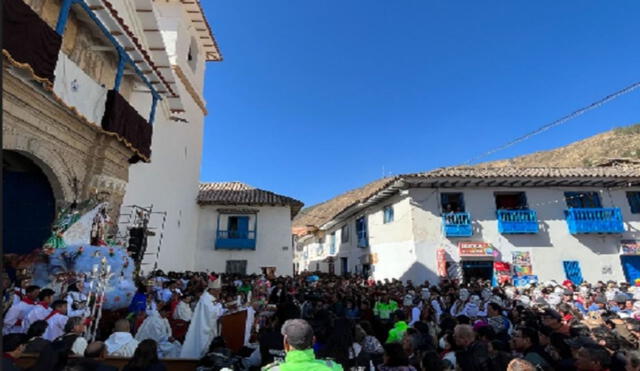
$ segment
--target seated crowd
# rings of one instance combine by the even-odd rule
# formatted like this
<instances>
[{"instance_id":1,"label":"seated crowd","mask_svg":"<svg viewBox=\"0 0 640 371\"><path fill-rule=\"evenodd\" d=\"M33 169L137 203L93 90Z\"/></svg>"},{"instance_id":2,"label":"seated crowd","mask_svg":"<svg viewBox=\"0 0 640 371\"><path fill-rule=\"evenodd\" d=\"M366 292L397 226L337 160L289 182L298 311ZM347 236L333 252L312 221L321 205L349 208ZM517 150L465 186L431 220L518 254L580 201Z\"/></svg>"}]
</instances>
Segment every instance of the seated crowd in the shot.
<instances>
[{"instance_id":1,"label":"seated crowd","mask_svg":"<svg viewBox=\"0 0 640 371\"><path fill-rule=\"evenodd\" d=\"M127 310L119 312L107 326L110 330L91 334L87 329L95 319L90 312L83 281L71 282L62 293L28 284L28 279L17 280L15 288L5 289L4 295L6 306L3 319L3 370L19 370L20 358L29 355L33 360L29 370L118 370L110 361L114 357L126 358L123 370L167 370L169 360L178 358L195 309L204 292L211 293L223 314L247 309L249 322L242 346L233 348L223 336L212 336L201 358L193 361L194 368L200 370L378 370L382 371L571 370L594 371L640 370L640 290L625 283L605 282L575 284L569 281L534 284L516 288L507 284L492 288L489 282L479 280L465 283L446 279L437 284L404 282L396 280L376 281L368 277L307 274L290 277L239 276L189 272L181 273L156 271L138 283L138 290Z\"/></svg>"}]
</instances>

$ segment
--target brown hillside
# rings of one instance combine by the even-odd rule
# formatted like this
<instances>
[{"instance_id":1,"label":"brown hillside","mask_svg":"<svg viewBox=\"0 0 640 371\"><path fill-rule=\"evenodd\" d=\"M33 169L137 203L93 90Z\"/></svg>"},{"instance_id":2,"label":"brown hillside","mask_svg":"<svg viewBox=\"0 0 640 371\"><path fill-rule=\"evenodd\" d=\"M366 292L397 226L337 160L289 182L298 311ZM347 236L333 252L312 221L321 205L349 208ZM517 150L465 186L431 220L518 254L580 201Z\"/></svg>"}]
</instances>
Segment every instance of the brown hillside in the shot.
<instances>
[{"instance_id":1,"label":"brown hillside","mask_svg":"<svg viewBox=\"0 0 640 371\"><path fill-rule=\"evenodd\" d=\"M640 124L619 128L552 150L539 152L510 159L478 164L473 167L501 167L552 168L556 167L569 168L576 168L589 167L604 163L612 159L640 160ZM302 235L311 233L319 227L353 204L363 201L390 184L399 177L388 177L370 183L360 188L354 189L322 203L303 209L293 221L293 230L295 234Z\"/></svg>"},{"instance_id":2,"label":"brown hillside","mask_svg":"<svg viewBox=\"0 0 640 371\"><path fill-rule=\"evenodd\" d=\"M361 201L369 197L396 179L393 177L386 177L370 183L360 188L354 189L322 203L303 209L293 221L293 225L294 233L299 233L304 234L307 227L312 226L318 227L332 219L337 214L351 205Z\"/></svg>"},{"instance_id":3,"label":"brown hillside","mask_svg":"<svg viewBox=\"0 0 640 371\"><path fill-rule=\"evenodd\" d=\"M623 158L640 159L640 124L618 128L587 138L553 150L538 152L509 159L479 164L475 166L504 167L508 166L523 167L573 167L592 166L612 158Z\"/></svg>"}]
</instances>

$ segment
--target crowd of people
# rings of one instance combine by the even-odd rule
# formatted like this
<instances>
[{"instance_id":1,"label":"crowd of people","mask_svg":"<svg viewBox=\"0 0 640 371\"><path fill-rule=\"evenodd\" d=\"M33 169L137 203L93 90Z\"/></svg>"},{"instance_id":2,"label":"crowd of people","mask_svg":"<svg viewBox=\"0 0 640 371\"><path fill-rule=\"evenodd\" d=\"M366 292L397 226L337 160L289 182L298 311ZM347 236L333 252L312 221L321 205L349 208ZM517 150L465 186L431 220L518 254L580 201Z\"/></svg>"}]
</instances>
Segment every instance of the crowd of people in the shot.
<instances>
[{"instance_id":1,"label":"crowd of people","mask_svg":"<svg viewBox=\"0 0 640 371\"><path fill-rule=\"evenodd\" d=\"M25 354L36 354L32 370L114 370L104 361L107 356L128 358L125 370L165 370L167 358L198 359L198 370L361 370L400 371L571 370L594 371L640 370L640 289L623 282L574 283L570 281L534 284L516 288L507 283L494 288L489 281L475 280L463 283L446 279L437 283L390 280L376 281L372 278L311 273L288 277L244 276L189 272L180 273L156 271L141 280L128 308L120 312L108 326L89 340L86 329L91 323L85 281L71 282L63 293L31 285L27 277L17 280L15 287L5 287L4 298L7 307L3 319L3 370L19 370L16 360ZM219 330L222 315L246 310L245 333L233 335L241 339L242 346L233 348Z\"/></svg>"}]
</instances>

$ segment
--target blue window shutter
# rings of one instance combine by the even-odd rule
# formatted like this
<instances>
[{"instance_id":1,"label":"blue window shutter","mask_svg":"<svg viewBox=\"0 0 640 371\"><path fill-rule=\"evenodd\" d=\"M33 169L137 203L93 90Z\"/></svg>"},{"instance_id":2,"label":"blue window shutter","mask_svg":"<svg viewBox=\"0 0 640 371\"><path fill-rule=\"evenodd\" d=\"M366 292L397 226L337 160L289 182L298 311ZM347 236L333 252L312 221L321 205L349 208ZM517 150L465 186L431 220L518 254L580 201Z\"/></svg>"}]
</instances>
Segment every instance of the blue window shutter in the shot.
<instances>
[{"instance_id":1,"label":"blue window shutter","mask_svg":"<svg viewBox=\"0 0 640 371\"><path fill-rule=\"evenodd\" d=\"M247 216L239 216L238 218L237 216L238 222L238 234L240 238L248 238L249 226L249 217Z\"/></svg>"},{"instance_id":2,"label":"blue window shutter","mask_svg":"<svg viewBox=\"0 0 640 371\"><path fill-rule=\"evenodd\" d=\"M563 262L566 278L572 281L576 285L580 285L583 281L583 277L582 277L580 265L578 261L565 261Z\"/></svg>"},{"instance_id":3,"label":"blue window shutter","mask_svg":"<svg viewBox=\"0 0 640 371\"><path fill-rule=\"evenodd\" d=\"M640 213L640 192L635 191L637 192L627 192L627 196L629 203L631 211L631 213L636 214Z\"/></svg>"},{"instance_id":4,"label":"blue window shutter","mask_svg":"<svg viewBox=\"0 0 640 371\"><path fill-rule=\"evenodd\" d=\"M394 221L394 210L392 206L386 206L383 210L383 223L386 224Z\"/></svg>"}]
</instances>

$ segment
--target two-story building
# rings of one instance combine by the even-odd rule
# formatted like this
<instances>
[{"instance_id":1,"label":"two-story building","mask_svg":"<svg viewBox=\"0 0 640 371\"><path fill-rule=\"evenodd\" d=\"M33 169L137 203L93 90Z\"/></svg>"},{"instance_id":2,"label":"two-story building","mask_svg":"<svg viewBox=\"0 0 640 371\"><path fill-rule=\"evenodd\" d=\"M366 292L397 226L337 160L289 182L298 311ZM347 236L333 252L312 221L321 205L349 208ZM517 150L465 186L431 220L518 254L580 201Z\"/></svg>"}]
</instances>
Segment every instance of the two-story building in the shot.
<instances>
[{"instance_id":1,"label":"two-story building","mask_svg":"<svg viewBox=\"0 0 640 371\"><path fill-rule=\"evenodd\" d=\"M152 139L155 135L154 123L183 125L179 113L189 109L184 104L177 86L180 74L171 66L156 15L161 2L148 0L2 0L3 31L3 176L4 242L5 252L27 253L41 246L48 236L57 206L84 200L94 193L111 202L111 217L116 221L130 176L128 167L135 163L149 163L152 158Z\"/></svg>"},{"instance_id":2,"label":"two-story building","mask_svg":"<svg viewBox=\"0 0 640 371\"><path fill-rule=\"evenodd\" d=\"M427 280L434 282L444 276L465 279L474 277L496 279L500 276L545 280L633 280L640 276L640 167L623 165L586 168L445 168L423 173L403 175L382 179L350 199L351 203L340 201L341 207L332 206L332 200L311 209L311 215L301 214L294 223L294 230L305 227L307 231L298 235L294 262L299 271L306 270L334 271L337 275L348 272L372 275L376 279L395 278L417 282Z\"/></svg>"},{"instance_id":3,"label":"two-story building","mask_svg":"<svg viewBox=\"0 0 640 371\"><path fill-rule=\"evenodd\" d=\"M292 275L293 271L292 261L293 251L291 230L292 220L304 205L299 201L292 198L250 186L240 182L201 183L198 196L199 218L195 256L195 270L247 274ZM189 248L184 248L183 253L189 253Z\"/></svg>"}]
</instances>

